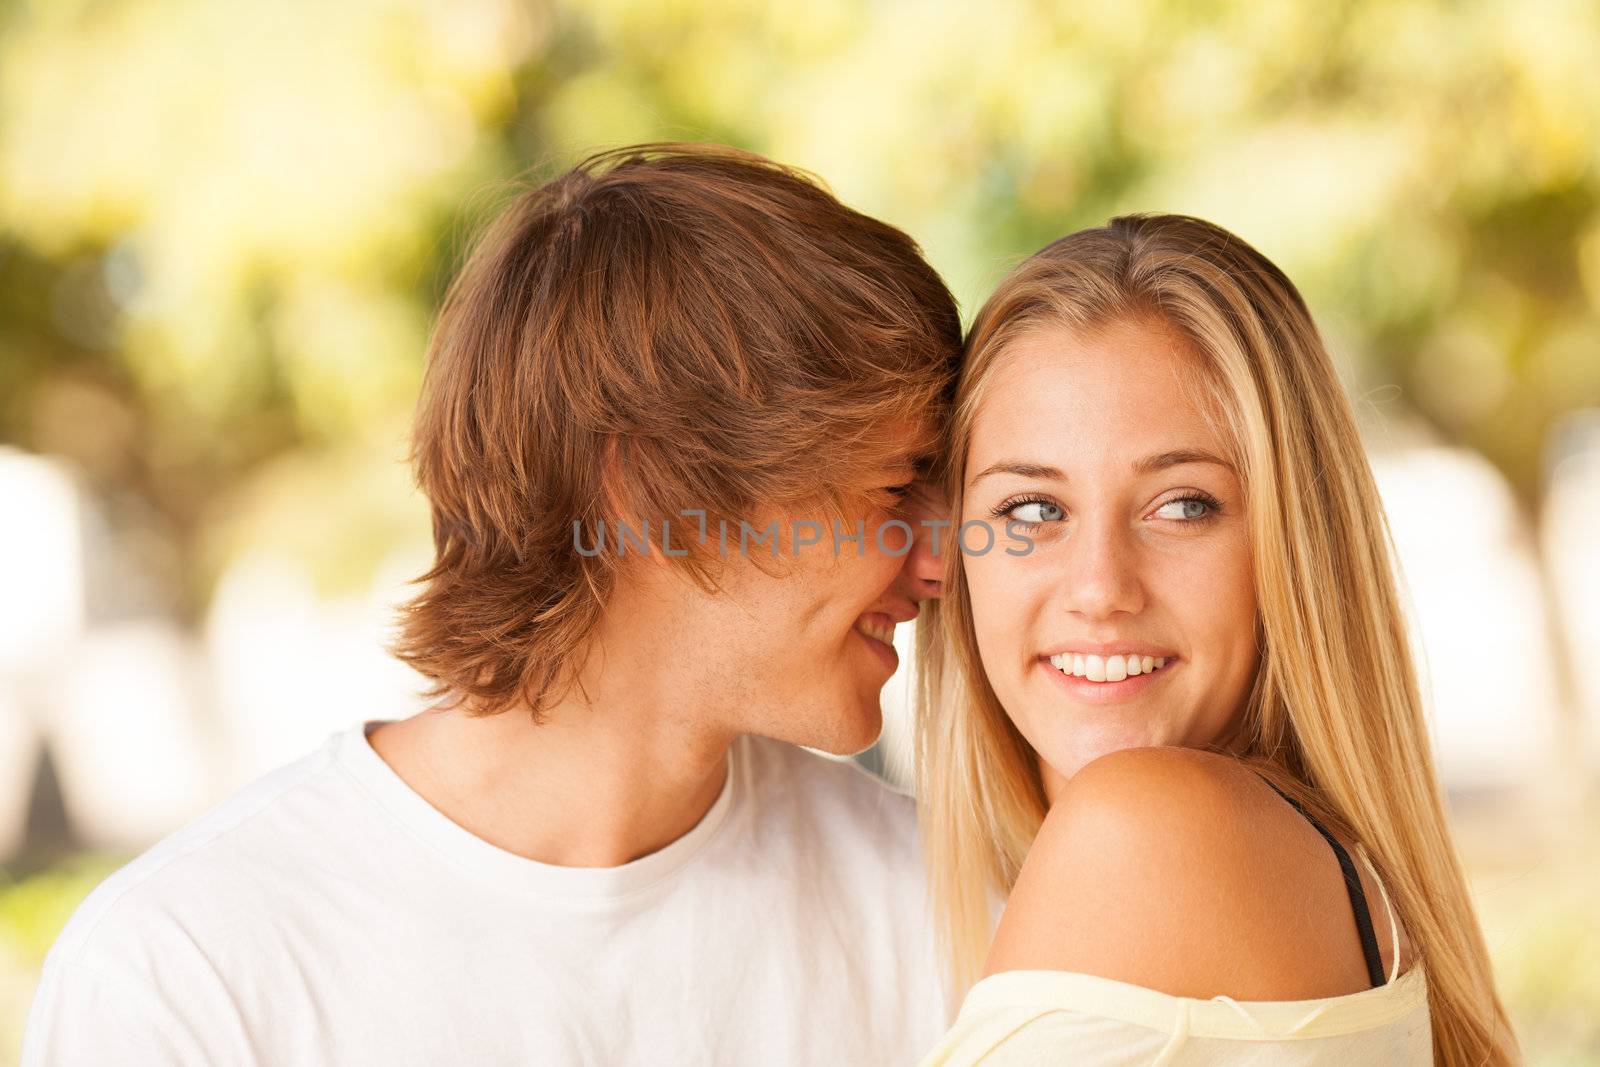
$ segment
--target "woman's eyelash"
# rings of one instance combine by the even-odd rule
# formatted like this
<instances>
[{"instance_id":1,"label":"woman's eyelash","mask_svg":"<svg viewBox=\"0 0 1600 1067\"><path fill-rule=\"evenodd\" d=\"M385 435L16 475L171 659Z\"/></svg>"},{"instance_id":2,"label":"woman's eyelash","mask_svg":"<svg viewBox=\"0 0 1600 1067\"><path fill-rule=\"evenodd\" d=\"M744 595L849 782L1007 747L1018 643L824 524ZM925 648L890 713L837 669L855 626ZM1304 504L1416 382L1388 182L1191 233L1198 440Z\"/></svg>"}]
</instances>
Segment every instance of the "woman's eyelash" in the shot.
<instances>
[{"instance_id":1,"label":"woman's eyelash","mask_svg":"<svg viewBox=\"0 0 1600 1067\"><path fill-rule=\"evenodd\" d=\"M1009 498L992 509L990 518L999 519L1018 508L1028 504L1038 504L1056 506L1055 502L1045 497L1034 495L1028 495ZM1023 523L1019 520L1010 520L1021 525L1039 525L1037 524Z\"/></svg>"},{"instance_id":2,"label":"woman's eyelash","mask_svg":"<svg viewBox=\"0 0 1600 1067\"><path fill-rule=\"evenodd\" d=\"M1207 505L1207 514L1195 519L1177 520L1188 523L1205 522L1218 516L1223 510L1221 502L1210 494L1200 490L1190 490L1179 496L1165 501L1156 509L1175 503L1195 502ZM1034 495L1026 495L1007 499L993 508L990 517L994 519L1003 518L1016 509L1029 504L1038 504L1056 507L1055 502L1045 497ZM1014 519L1010 521L1023 525L1040 525L1036 523L1025 523Z\"/></svg>"},{"instance_id":3,"label":"woman's eyelash","mask_svg":"<svg viewBox=\"0 0 1600 1067\"><path fill-rule=\"evenodd\" d=\"M1180 496L1164 501L1156 510L1174 503L1195 502L1205 504L1208 510L1205 515L1195 519L1178 520L1187 523L1205 522L1217 517L1222 512L1222 506L1219 500L1213 496L1200 490L1190 490Z\"/></svg>"}]
</instances>

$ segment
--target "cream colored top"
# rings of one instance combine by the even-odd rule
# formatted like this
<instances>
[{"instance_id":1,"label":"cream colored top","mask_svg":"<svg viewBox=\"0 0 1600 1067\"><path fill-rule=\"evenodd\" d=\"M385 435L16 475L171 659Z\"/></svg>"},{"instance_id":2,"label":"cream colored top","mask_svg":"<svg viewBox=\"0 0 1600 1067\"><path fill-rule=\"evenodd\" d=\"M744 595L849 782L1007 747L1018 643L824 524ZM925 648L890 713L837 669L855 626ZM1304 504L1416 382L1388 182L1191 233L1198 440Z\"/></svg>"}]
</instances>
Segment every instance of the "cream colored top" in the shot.
<instances>
[{"instance_id":1,"label":"cream colored top","mask_svg":"<svg viewBox=\"0 0 1600 1067\"><path fill-rule=\"evenodd\" d=\"M998 972L973 984L955 1023L919 1067L1040 1067L1070 1063L1074 1067L1204 1067L1210 1065L1401 1067L1432 1064L1432 1038L1425 972L1419 963L1400 976L1398 929L1387 892L1363 849L1356 852L1375 880L1390 921L1392 967L1386 984L1353 994L1316 1000L1240 1002L1222 995L1208 1000L1172 996L1144 987L1081 973L1037 970Z\"/></svg>"},{"instance_id":2,"label":"cream colored top","mask_svg":"<svg viewBox=\"0 0 1600 1067\"><path fill-rule=\"evenodd\" d=\"M1354 994L1318 1000L1240 1002L1224 997L1203 1000L1171 996L1143 987L1078 973L1051 971L1012 971L993 974L973 985L952 1028L920 1067L1029 1067L1065 1064L1081 1067L1240 1065L1379 1067L1432 1063L1432 1043L1425 974L1419 964L1393 982Z\"/></svg>"}]
</instances>

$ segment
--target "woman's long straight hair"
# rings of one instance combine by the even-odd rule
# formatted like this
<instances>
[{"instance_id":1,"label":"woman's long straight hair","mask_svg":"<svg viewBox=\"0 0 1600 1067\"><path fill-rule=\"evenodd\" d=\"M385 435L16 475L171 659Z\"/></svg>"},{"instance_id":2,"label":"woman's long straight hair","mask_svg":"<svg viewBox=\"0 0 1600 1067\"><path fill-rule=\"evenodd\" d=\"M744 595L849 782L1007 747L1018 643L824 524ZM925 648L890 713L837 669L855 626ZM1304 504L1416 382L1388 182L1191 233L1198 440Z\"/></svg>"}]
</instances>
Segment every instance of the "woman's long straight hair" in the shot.
<instances>
[{"instance_id":1,"label":"woman's long straight hair","mask_svg":"<svg viewBox=\"0 0 1600 1067\"><path fill-rule=\"evenodd\" d=\"M1261 664L1241 718L1241 755L1281 772L1369 850L1427 974L1436 1061L1446 1065L1514 1063L1518 1054L1449 833L1397 590L1389 529L1349 403L1300 293L1280 270L1237 236L1196 218L1170 216L1126 216L1051 243L1010 273L980 312L969 335L947 450L946 488L958 517L973 420L997 360L1023 332L1043 326L1087 330L1118 320L1158 317L1183 332L1203 359L1205 381L1246 494L1259 616ZM995 909L1009 892L1047 809L1036 757L1002 709L982 671L959 550L947 553L944 600L925 606L918 632L920 713L917 734L918 789L933 897L955 997L977 980L992 932Z\"/></svg>"}]
</instances>

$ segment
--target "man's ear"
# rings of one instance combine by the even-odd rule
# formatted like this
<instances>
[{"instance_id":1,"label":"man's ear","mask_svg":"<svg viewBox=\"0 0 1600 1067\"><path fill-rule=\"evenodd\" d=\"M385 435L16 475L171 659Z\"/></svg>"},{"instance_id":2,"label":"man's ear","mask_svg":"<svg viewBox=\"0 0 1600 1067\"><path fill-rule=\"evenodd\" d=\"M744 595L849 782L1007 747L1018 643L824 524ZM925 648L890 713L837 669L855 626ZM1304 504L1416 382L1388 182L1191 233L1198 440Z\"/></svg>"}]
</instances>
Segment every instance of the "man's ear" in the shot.
<instances>
[{"instance_id":1,"label":"man's ear","mask_svg":"<svg viewBox=\"0 0 1600 1067\"><path fill-rule=\"evenodd\" d=\"M635 491L637 472L630 469L619 436L608 435L602 447L599 493L605 525L607 550L616 553L622 562L658 567L671 562L663 550L664 519L670 521L673 517L645 513L641 505L641 494ZM685 546L684 525L688 519L671 523L671 546L676 556ZM624 524L629 533L625 544L623 539Z\"/></svg>"},{"instance_id":2,"label":"man's ear","mask_svg":"<svg viewBox=\"0 0 1600 1067\"><path fill-rule=\"evenodd\" d=\"M619 440L616 435L607 435L601 449L601 461L599 493L602 504L602 513L609 528L616 519L632 519L627 504L628 495L624 490L625 482Z\"/></svg>"},{"instance_id":3,"label":"man's ear","mask_svg":"<svg viewBox=\"0 0 1600 1067\"><path fill-rule=\"evenodd\" d=\"M628 491L627 468L619 438L609 434L601 444L599 476L597 490L599 505L597 519L603 525L605 550L615 556L640 557L644 554L631 544L624 550L622 538L625 525L632 532L635 542L645 528L641 516L636 515L631 493Z\"/></svg>"}]
</instances>

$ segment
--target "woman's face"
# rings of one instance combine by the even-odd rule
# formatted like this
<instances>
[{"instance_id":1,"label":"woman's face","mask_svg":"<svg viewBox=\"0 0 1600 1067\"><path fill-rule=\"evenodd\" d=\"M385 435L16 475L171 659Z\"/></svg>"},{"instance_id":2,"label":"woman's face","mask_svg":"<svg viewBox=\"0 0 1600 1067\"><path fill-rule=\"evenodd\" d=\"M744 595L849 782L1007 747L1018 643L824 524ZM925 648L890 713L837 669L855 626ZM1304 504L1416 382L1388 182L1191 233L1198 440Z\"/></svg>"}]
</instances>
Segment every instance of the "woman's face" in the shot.
<instances>
[{"instance_id":1,"label":"woman's face","mask_svg":"<svg viewBox=\"0 0 1600 1067\"><path fill-rule=\"evenodd\" d=\"M1204 416L1199 357L1183 337L1159 320L1117 321L1082 335L1059 326L1041 326L1021 336L998 358L976 417L966 462L962 519L992 522L997 546L983 555L967 554L962 559L982 666L1006 713L1040 757L1047 795L1100 754L1132 747L1226 743L1242 711L1258 665L1255 594L1243 492L1222 440ZM1004 535L1008 520L1035 543L1026 555Z\"/></svg>"}]
</instances>

